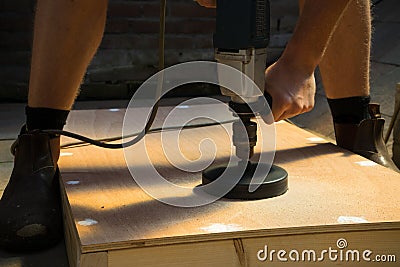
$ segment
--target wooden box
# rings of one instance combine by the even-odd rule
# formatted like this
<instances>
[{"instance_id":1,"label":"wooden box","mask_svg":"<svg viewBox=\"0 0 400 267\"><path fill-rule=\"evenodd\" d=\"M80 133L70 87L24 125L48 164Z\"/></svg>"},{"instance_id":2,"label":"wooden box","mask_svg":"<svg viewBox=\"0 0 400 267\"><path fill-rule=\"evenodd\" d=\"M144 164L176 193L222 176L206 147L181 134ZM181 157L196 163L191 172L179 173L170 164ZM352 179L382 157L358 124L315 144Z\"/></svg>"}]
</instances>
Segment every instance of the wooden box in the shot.
<instances>
[{"instance_id":1,"label":"wooden box","mask_svg":"<svg viewBox=\"0 0 400 267\"><path fill-rule=\"evenodd\" d=\"M275 163L289 172L289 190L284 195L269 199L253 201L244 201L221 199L209 205L193 208L182 208L166 205L150 197L137 186L129 173L122 150L106 150L92 146L64 149L61 159L63 203L65 217L65 232L70 266L124 267L129 266L380 266L400 266L400 175L340 148L287 122L276 124L277 145ZM190 173L176 170L164 156L160 140L160 133L152 133L145 138L152 163L163 173L182 184L200 184L201 173ZM198 157L199 153L196 145L189 145L207 137L213 138L221 149L217 157L223 156L230 152L231 144L219 126L182 130L182 142L186 155ZM70 120L69 125L87 116L101 120L108 117L106 111L81 112ZM132 167L141 168L141 158L137 158ZM107 128L101 127L105 131L116 126L109 122Z\"/></svg>"}]
</instances>

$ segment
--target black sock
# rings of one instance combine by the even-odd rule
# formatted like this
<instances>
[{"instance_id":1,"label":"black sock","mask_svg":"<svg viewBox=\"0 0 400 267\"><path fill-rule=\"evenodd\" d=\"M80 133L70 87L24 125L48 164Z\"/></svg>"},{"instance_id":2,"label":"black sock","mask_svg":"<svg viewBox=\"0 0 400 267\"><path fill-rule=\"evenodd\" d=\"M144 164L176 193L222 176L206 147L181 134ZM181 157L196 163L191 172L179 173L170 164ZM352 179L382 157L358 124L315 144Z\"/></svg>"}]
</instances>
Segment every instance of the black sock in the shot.
<instances>
[{"instance_id":1,"label":"black sock","mask_svg":"<svg viewBox=\"0 0 400 267\"><path fill-rule=\"evenodd\" d=\"M34 130L41 129L39 130L53 129L62 130L66 122L69 112L70 111L65 110L61 110L49 108L32 108L27 105L25 109L26 117L26 125L28 130Z\"/></svg>"},{"instance_id":2,"label":"black sock","mask_svg":"<svg viewBox=\"0 0 400 267\"><path fill-rule=\"evenodd\" d=\"M327 99L329 104L334 123L342 123L355 124L359 124L362 120L370 118L369 111L368 107L370 102L370 96L360 96L358 97L353 97L334 99Z\"/></svg>"}]
</instances>

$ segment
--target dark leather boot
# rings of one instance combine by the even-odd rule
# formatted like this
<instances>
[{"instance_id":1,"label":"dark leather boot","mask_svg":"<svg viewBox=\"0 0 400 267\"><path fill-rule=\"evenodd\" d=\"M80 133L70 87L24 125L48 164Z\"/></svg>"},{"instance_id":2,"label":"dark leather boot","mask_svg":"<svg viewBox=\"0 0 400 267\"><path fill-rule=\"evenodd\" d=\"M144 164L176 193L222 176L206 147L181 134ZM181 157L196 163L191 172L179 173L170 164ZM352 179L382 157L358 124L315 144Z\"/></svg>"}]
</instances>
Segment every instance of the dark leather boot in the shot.
<instances>
[{"instance_id":1,"label":"dark leather boot","mask_svg":"<svg viewBox=\"0 0 400 267\"><path fill-rule=\"evenodd\" d=\"M337 145L353 152L384 166L392 169L398 172L400 172L390 157L383 138L383 132L385 120L381 117L379 104L369 104L369 112L372 119L366 119L360 122L360 124L344 124L334 123L335 133Z\"/></svg>"},{"instance_id":2,"label":"dark leather boot","mask_svg":"<svg viewBox=\"0 0 400 267\"><path fill-rule=\"evenodd\" d=\"M59 184L59 172L57 166L57 162L59 155L60 144L59 137L51 136L35 131L20 134L13 148L13 151L15 156L13 169L10 180L0 201L0 244L4 249L11 250L34 250L46 248L56 244L61 239L63 234L62 217Z\"/></svg>"}]
</instances>

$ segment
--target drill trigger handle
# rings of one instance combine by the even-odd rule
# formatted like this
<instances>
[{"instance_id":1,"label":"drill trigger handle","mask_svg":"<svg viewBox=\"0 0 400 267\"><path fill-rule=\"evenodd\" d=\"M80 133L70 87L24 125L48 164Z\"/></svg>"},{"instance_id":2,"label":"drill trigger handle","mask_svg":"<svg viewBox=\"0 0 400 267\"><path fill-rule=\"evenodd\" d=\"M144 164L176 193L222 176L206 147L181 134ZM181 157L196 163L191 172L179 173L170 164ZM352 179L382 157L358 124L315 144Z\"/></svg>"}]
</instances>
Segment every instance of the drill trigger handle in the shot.
<instances>
[{"instance_id":1,"label":"drill trigger handle","mask_svg":"<svg viewBox=\"0 0 400 267\"><path fill-rule=\"evenodd\" d=\"M264 91L264 96L270 108L271 110L272 108L272 96L266 91Z\"/></svg>"},{"instance_id":2,"label":"drill trigger handle","mask_svg":"<svg viewBox=\"0 0 400 267\"><path fill-rule=\"evenodd\" d=\"M259 100L258 103L260 103L262 107L258 108L260 117L261 116L265 116L270 114L272 110L272 102L273 104L272 96L266 91L264 91L264 97L266 101L263 101ZM269 107L269 109L266 105L267 102Z\"/></svg>"}]
</instances>

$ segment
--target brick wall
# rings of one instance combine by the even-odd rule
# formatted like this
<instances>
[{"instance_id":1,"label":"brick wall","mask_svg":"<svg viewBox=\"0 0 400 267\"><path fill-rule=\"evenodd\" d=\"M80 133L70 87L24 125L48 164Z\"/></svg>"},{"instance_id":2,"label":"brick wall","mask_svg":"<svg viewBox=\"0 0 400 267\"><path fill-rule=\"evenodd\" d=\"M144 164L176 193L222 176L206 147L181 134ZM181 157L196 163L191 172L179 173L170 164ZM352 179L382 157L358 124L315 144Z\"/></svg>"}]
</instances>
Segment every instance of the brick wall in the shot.
<instances>
[{"instance_id":1,"label":"brick wall","mask_svg":"<svg viewBox=\"0 0 400 267\"><path fill-rule=\"evenodd\" d=\"M120 1L116 0L109 3L108 18L104 37L101 46L90 67L86 78L86 82L97 82L107 80L113 83L128 80L144 80L156 71L158 62L158 53L157 55L159 20L159 0L133 1ZM189 0L167 0L166 38L165 48L166 65L174 64L191 60L208 60L213 58L212 41L212 33L215 27L215 10L203 8L193 1Z\"/></svg>"},{"instance_id":2,"label":"brick wall","mask_svg":"<svg viewBox=\"0 0 400 267\"><path fill-rule=\"evenodd\" d=\"M139 82L144 80L156 71L158 59L157 53L159 18L159 0L109 0L108 17L104 38L98 51L88 69L82 88L81 96L86 97L115 98L126 97ZM35 0L0 0L0 100L25 100L27 93ZM212 35L215 25L215 10L202 7L192 0L167 0L166 47L166 65L170 65L191 60L213 60ZM272 0L271 5L271 29L272 33L269 58L274 59L279 55L293 28L297 15L297 0Z\"/></svg>"},{"instance_id":3,"label":"brick wall","mask_svg":"<svg viewBox=\"0 0 400 267\"><path fill-rule=\"evenodd\" d=\"M33 0L21 0L17 1L7 0L0 0L0 97L16 97L21 98L25 97L26 93L27 82L29 77L29 68L31 53L32 26L34 6Z\"/></svg>"}]
</instances>

